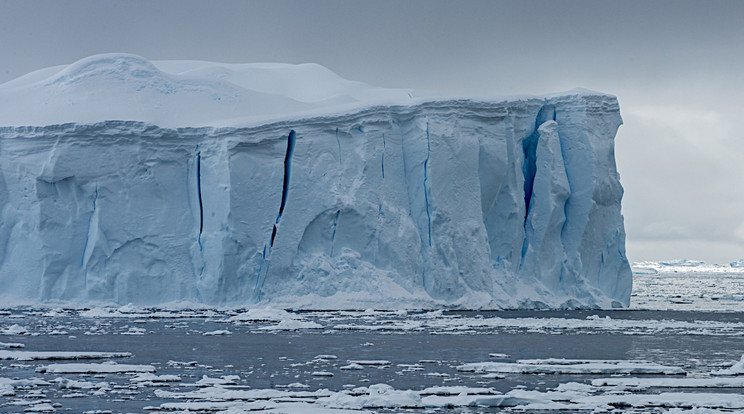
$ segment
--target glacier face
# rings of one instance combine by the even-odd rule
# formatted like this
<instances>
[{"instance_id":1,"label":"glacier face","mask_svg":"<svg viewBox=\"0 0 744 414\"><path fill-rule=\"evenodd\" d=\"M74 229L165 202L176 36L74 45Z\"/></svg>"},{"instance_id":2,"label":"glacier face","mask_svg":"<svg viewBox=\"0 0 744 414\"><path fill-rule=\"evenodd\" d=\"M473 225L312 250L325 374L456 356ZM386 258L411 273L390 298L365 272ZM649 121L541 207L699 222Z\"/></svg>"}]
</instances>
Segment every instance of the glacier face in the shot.
<instances>
[{"instance_id":1,"label":"glacier face","mask_svg":"<svg viewBox=\"0 0 744 414\"><path fill-rule=\"evenodd\" d=\"M148 305L185 301L222 305L268 304L301 308L429 307L443 305L498 308L529 306L629 306L632 274L624 252L625 236L620 207L622 191L614 160L614 136L621 122L616 98L583 90L559 95L488 101L434 99L399 105L380 105L239 126L168 128L137 121L103 121L24 127L0 127L0 300L4 303L33 303L41 301L108 302Z\"/></svg>"}]
</instances>

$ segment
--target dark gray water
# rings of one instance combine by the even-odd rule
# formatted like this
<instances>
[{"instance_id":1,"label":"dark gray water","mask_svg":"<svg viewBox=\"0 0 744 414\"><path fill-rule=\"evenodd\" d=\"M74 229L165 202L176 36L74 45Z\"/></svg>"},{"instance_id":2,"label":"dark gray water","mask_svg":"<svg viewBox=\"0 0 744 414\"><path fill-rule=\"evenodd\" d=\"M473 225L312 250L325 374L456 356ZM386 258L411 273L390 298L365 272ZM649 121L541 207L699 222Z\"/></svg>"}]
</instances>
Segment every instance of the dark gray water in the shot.
<instances>
[{"instance_id":1,"label":"dark gray water","mask_svg":"<svg viewBox=\"0 0 744 414\"><path fill-rule=\"evenodd\" d=\"M331 312L293 314L299 320L321 324L321 329L264 330L277 325L277 321L231 322L227 319L236 312L196 312L190 318L179 318L175 311L166 315L142 312L124 317L82 317L77 310L58 310L55 316L42 316L45 311L14 310L0 317L0 343L23 343L22 351L97 351L130 352L133 357L109 359L122 364L148 364L155 367L157 375L179 375L180 381L161 384L157 387L136 385L131 374L55 374L36 372L39 367L53 363L100 363L104 360L74 361L0 361L0 377L15 379L41 378L49 384L15 388L15 395L0 396L0 412L20 412L46 401L59 412L107 410L114 412L143 412L146 408L184 400L156 396L155 390L194 391L194 383L206 375L213 379L233 374L240 377L229 389L284 389L291 384L304 384L307 391L326 389L333 391L382 383L399 390L418 390L433 386L489 387L503 393L520 387L545 391L567 382L588 383L599 375L529 374L503 374L504 378L488 378L482 373L457 371L458 365L473 362L552 358L614 360L641 360L684 368L689 374L704 373L729 365L744 354L744 313L629 311L606 312L574 311L449 312L438 314L351 313ZM97 383L108 382L106 390L62 388L59 378ZM366 365L360 370L341 370L353 360L378 360L381 365ZM203 335L229 329L230 335ZM317 359L317 355L334 355L334 359ZM744 392L731 388L716 392ZM26 334L6 334L25 329ZM596 320L597 325L580 326ZM312 375L319 372L330 373L326 376ZM712 327L705 332L697 327Z\"/></svg>"}]
</instances>

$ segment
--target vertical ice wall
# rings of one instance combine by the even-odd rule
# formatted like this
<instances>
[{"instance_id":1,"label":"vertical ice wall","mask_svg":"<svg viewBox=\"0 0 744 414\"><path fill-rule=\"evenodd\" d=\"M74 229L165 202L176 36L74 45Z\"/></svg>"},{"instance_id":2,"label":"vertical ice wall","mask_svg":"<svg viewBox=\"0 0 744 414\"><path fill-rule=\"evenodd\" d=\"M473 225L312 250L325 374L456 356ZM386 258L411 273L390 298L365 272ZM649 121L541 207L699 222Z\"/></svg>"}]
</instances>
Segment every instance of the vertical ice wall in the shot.
<instances>
[{"instance_id":1,"label":"vertical ice wall","mask_svg":"<svg viewBox=\"0 0 744 414\"><path fill-rule=\"evenodd\" d=\"M285 121L256 127L163 129L134 122L112 121L95 124L0 129L0 299L17 302L56 300L154 304L183 300L215 304L271 303L299 307L385 307L447 305L471 307L564 306L615 306L629 302L631 274L624 252L624 232L620 208L622 192L614 161L614 135L621 122L616 100L610 96L577 92L561 96L497 102L437 101L411 106L375 107L349 114Z\"/></svg>"}]
</instances>

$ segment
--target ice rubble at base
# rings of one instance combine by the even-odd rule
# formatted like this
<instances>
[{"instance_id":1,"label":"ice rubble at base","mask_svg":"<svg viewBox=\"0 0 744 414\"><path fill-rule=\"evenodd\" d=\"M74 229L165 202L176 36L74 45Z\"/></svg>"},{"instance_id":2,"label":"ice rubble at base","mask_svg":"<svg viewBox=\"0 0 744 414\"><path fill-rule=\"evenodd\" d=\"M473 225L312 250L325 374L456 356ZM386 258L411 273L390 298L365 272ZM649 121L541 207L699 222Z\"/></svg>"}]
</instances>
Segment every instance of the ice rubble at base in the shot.
<instances>
[{"instance_id":1,"label":"ice rubble at base","mask_svg":"<svg viewBox=\"0 0 744 414\"><path fill-rule=\"evenodd\" d=\"M620 205L622 194L614 159L614 135L621 122L616 97L582 90L541 97L521 97L481 100L423 97L415 91L377 88L344 80L319 65L227 65L203 62L151 62L131 54L96 55L68 66L38 71L0 86L0 292L3 303L50 301L157 304L179 301L213 304L266 304L303 308L425 307L447 305L466 307L628 306L631 284Z\"/></svg>"}]
</instances>

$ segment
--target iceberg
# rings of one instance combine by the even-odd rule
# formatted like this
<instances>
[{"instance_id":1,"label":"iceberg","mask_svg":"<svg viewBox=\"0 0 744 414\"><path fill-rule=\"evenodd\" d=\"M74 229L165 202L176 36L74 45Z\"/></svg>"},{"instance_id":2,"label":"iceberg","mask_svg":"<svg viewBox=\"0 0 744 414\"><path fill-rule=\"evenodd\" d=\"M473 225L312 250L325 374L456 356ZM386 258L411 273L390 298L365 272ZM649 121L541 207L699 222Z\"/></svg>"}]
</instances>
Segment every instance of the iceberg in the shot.
<instances>
[{"instance_id":1,"label":"iceberg","mask_svg":"<svg viewBox=\"0 0 744 414\"><path fill-rule=\"evenodd\" d=\"M74 302L155 305L179 301L218 305L261 305L311 309L420 308L447 306L467 308L567 307L628 307L633 276L625 252L625 232L620 207L623 191L614 161L614 137L622 122L616 97L581 89L553 95L476 99L442 97L410 90L377 88L343 79L319 65L254 64L234 65L192 61L151 61L135 55L111 54L90 57L70 65L39 70L0 86L0 300L4 303Z\"/></svg>"}]
</instances>

